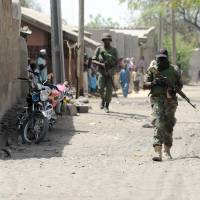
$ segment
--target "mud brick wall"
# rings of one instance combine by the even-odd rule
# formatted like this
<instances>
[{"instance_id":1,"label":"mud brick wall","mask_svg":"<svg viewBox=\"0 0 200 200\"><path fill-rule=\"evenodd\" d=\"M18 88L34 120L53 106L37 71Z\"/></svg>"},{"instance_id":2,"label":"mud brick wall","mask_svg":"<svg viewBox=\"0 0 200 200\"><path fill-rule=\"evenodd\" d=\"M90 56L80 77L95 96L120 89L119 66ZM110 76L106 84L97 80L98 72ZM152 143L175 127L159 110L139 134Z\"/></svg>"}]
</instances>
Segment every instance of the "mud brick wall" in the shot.
<instances>
[{"instance_id":1,"label":"mud brick wall","mask_svg":"<svg viewBox=\"0 0 200 200\"><path fill-rule=\"evenodd\" d=\"M11 0L0 0L0 120L4 113L15 104L20 96L20 82L16 78L19 76L20 72L19 38L19 19L17 19L13 11L14 8Z\"/></svg>"}]
</instances>

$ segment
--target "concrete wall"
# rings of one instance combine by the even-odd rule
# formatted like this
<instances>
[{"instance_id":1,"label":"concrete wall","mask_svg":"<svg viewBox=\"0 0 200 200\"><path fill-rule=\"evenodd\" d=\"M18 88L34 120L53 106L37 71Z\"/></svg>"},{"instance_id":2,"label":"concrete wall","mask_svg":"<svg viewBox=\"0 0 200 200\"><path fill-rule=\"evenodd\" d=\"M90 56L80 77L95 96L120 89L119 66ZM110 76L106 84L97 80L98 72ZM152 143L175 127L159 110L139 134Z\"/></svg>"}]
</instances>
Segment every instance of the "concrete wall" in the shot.
<instances>
[{"instance_id":1,"label":"concrete wall","mask_svg":"<svg viewBox=\"0 0 200 200\"><path fill-rule=\"evenodd\" d=\"M199 77L200 69L200 49L195 49L197 50L194 50L191 56L190 63L190 68L189 73L191 80L191 82L196 82L196 83L200 81Z\"/></svg>"},{"instance_id":2,"label":"concrete wall","mask_svg":"<svg viewBox=\"0 0 200 200\"><path fill-rule=\"evenodd\" d=\"M148 34L147 42L146 42L144 47L143 48L143 55L145 59L146 64L149 65L151 61L155 58L156 51L155 36L155 32L153 31Z\"/></svg>"},{"instance_id":3,"label":"concrete wall","mask_svg":"<svg viewBox=\"0 0 200 200\"><path fill-rule=\"evenodd\" d=\"M31 36L29 36L27 42L29 46L48 46L49 44L49 33L37 28L29 23L22 21L22 26L21 24L22 28L24 26L28 26L29 28L32 32Z\"/></svg>"},{"instance_id":4,"label":"concrete wall","mask_svg":"<svg viewBox=\"0 0 200 200\"><path fill-rule=\"evenodd\" d=\"M122 57L126 58L127 57L134 57L136 61L136 65L139 60L141 56L141 48L139 45L139 39L137 36L133 36L128 34L120 33L108 30L109 29L95 29L86 27L86 30L92 33L92 34L91 38L96 41L101 42L102 34L106 32L111 34L112 36L112 46L116 48L118 52L118 56L119 58ZM146 49L144 52L146 58L146 56L148 57L147 60L149 61L150 59L149 54L151 54L151 53L147 51L151 49ZM152 60L154 56L155 55L151 56L151 60ZM93 52L92 52L93 54L95 53ZM91 57L91 54L90 55Z\"/></svg>"},{"instance_id":5,"label":"concrete wall","mask_svg":"<svg viewBox=\"0 0 200 200\"><path fill-rule=\"evenodd\" d=\"M0 101L0 119L7 109L8 109L15 103L20 95L20 83L16 79L20 73L19 56L19 21L17 16L19 9L16 4L12 7L12 0L0 0L0 56L0 78L1 82L0 87L0 92L1 96Z\"/></svg>"},{"instance_id":6,"label":"concrete wall","mask_svg":"<svg viewBox=\"0 0 200 200\"><path fill-rule=\"evenodd\" d=\"M33 60L36 60L38 56L39 52L39 50L44 48L45 49L47 50L47 59L48 73L51 73L52 71L51 52L51 37L50 33L39 28L29 23L22 20L22 26L28 26L32 33L29 37L28 35L27 43L28 47L28 53L29 57ZM65 42L64 45L64 54L65 72L66 73L65 75L67 80L69 77L69 51L67 46ZM76 65L76 61L77 57L73 51L72 56L72 82L75 86L76 81L75 78Z\"/></svg>"},{"instance_id":7,"label":"concrete wall","mask_svg":"<svg viewBox=\"0 0 200 200\"><path fill-rule=\"evenodd\" d=\"M108 29L97 29L86 27L86 30L92 33L91 39L101 42L101 38L103 33L107 32L111 34L113 39L112 44L118 51L118 56L126 58L127 57L134 57L137 63L142 55L145 57L145 61L147 64L148 65L155 56L155 44L154 39L155 33L153 29L148 35L145 43L144 46L140 46L139 44L140 38L136 36L131 35L113 31L111 31Z\"/></svg>"}]
</instances>

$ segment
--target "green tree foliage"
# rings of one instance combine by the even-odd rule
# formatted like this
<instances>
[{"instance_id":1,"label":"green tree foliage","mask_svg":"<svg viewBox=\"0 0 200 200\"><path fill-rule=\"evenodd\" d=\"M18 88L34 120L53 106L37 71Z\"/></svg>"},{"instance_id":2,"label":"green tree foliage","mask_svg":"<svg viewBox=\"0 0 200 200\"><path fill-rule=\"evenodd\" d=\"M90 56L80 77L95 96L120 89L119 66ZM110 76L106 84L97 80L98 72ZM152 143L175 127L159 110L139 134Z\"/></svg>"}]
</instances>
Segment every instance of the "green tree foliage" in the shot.
<instances>
[{"instance_id":1,"label":"green tree foliage","mask_svg":"<svg viewBox=\"0 0 200 200\"><path fill-rule=\"evenodd\" d=\"M31 8L38 11L41 11L41 8L38 3L37 0L20 0L20 2L19 0L20 4L22 7Z\"/></svg>"},{"instance_id":2,"label":"green tree foliage","mask_svg":"<svg viewBox=\"0 0 200 200\"><path fill-rule=\"evenodd\" d=\"M141 18L137 21L137 25L141 26L151 26L153 25L157 27L159 26L159 19L162 15L164 26L163 24L164 32L164 41L163 46L168 49L171 58L172 53L171 24L171 9L173 8L176 13L176 27L177 35L176 39L177 57L177 65L179 65L183 71L183 74L186 80L187 76L188 78L189 61L191 54L193 48L199 45L199 39L198 31L200 31L200 0L117 0L121 3L127 2L128 8L132 11L136 9L141 11Z\"/></svg>"},{"instance_id":3,"label":"green tree foliage","mask_svg":"<svg viewBox=\"0 0 200 200\"><path fill-rule=\"evenodd\" d=\"M168 10L172 8L173 7L176 11L177 15L176 17L180 20L182 20L190 26L200 31L200 0L118 0L118 2L122 3L126 2L127 3L130 10L134 10L137 9L141 10L142 14L141 19L139 23L143 22L143 24L149 25L152 21L157 22L159 16L161 15L165 17Z\"/></svg>"},{"instance_id":4,"label":"green tree foliage","mask_svg":"<svg viewBox=\"0 0 200 200\"><path fill-rule=\"evenodd\" d=\"M91 15L90 16L90 22L86 25L89 27L119 27L119 23L113 21L113 19L109 17L110 18L105 18L103 17L99 14L95 16Z\"/></svg>"},{"instance_id":5,"label":"green tree foliage","mask_svg":"<svg viewBox=\"0 0 200 200\"><path fill-rule=\"evenodd\" d=\"M179 33L176 38L177 54L177 64L183 71L183 73L184 77L188 78L189 62L190 57L192 53L193 45L191 43L187 42L185 42L183 36L182 37ZM171 57L172 53L172 41L170 37L168 36L169 37L165 37L164 41L164 45L166 49L167 48L169 52L169 56Z\"/></svg>"}]
</instances>

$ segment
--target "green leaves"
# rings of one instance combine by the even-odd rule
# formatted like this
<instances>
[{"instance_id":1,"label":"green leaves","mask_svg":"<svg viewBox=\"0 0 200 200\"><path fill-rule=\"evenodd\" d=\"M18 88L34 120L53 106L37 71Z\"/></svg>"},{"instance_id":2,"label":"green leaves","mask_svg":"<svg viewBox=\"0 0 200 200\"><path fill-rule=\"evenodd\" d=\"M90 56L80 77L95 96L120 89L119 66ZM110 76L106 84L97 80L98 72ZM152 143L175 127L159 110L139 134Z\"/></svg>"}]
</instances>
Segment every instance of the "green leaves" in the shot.
<instances>
[{"instance_id":1,"label":"green leaves","mask_svg":"<svg viewBox=\"0 0 200 200\"><path fill-rule=\"evenodd\" d=\"M119 27L119 23L113 21L113 19L109 17L110 18L105 18L103 17L99 14L95 15L97 16L90 15L90 21L87 25L87 26L92 27Z\"/></svg>"},{"instance_id":2,"label":"green leaves","mask_svg":"<svg viewBox=\"0 0 200 200\"><path fill-rule=\"evenodd\" d=\"M189 61L192 51L193 47L192 44L186 41L185 40L179 33L176 38L177 57L177 65L180 66L184 73L186 74L188 73L189 65ZM172 41L170 37L165 37L164 43L164 47L167 48L170 56L172 55Z\"/></svg>"},{"instance_id":3,"label":"green leaves","mask_svg":"<svg viewBox=\"0 0 200 200\"><path fill-rule=\"evenodd\" d=\"M180 6L184 7L185 8L194 8L198 6L200 6L200 0L116 0L120 3L127 3L129 9L132 10L138 9L141 10L151 9L153 6L154 8L153 10L157 12L157 11L160 12L168 7L176 9L177 8Z\"/></svg>"},{"instance_id":4,"label":"green leaves","mask_svg":"<svg viewBox=\"0 0 200 200\"><path fill-rule=\"evenodd\" d=\"M38 1L32 0L19 0L20 4L22 7L31 8L38 11L41 11L41 8L37 2Z\"/></svg>"}]
</instances>

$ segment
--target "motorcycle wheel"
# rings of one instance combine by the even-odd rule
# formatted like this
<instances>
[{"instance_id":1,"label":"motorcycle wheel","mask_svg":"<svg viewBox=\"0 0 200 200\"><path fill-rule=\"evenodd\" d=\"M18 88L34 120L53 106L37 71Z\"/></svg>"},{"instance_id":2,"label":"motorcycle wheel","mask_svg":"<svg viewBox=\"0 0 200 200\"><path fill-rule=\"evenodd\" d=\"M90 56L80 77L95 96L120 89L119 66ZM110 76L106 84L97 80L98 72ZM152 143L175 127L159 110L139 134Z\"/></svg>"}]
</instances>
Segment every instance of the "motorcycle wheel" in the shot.
<instances>
[{"instance_id":1,"label":"motorcycle wheel","mask_svg":"<svg viewBox=\"0 0 200 200\"><path fill-rule=\"evenodd\" d=\"M44 138L45 137L48 130L48 122L47 118L46 118L41 114L36 114L33 122L32 120L34 119L30 119L30 118L24 123L24 127L22 131L22 140L26 143L30 144L32 143L39 144Z\"/></svg>"}]
</instances>

